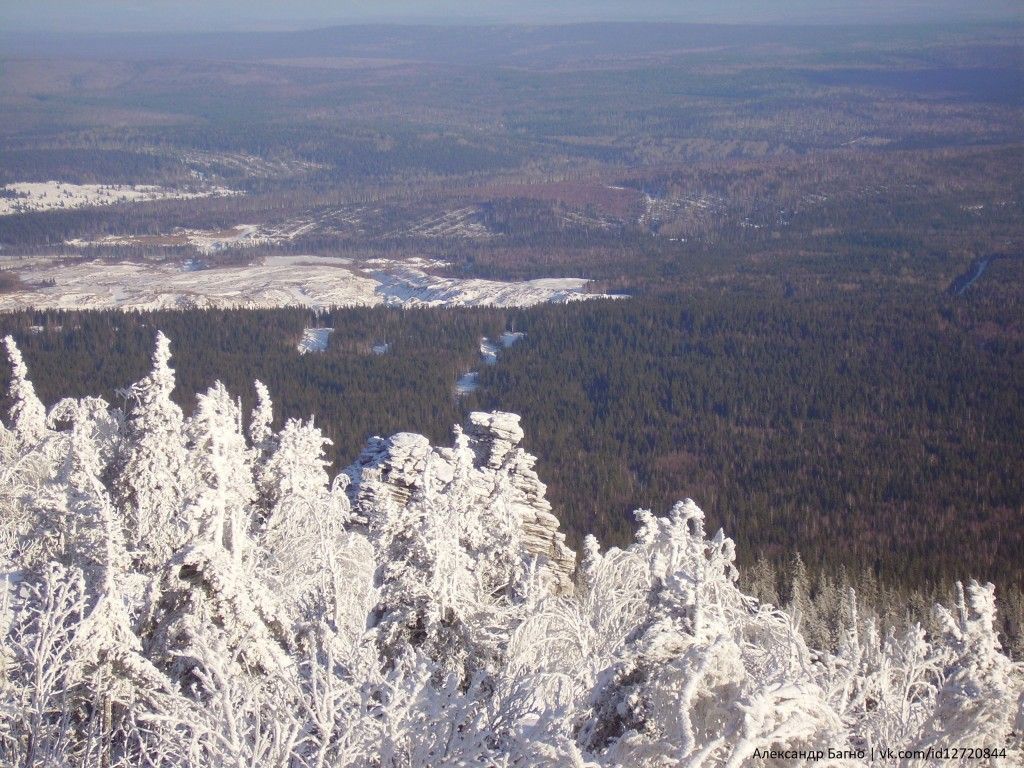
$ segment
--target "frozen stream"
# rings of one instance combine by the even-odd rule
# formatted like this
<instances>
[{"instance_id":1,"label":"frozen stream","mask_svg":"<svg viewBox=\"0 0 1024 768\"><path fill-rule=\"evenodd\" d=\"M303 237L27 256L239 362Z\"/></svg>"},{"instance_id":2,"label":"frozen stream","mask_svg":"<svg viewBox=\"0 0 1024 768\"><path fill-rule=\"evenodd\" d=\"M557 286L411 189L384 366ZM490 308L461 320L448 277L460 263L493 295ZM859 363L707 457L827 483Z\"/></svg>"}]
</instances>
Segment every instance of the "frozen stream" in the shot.
<instances>
[{"instance_id":1,"label":"frozen stream","mask_svg":"<svg viewBox=\"0 0 1024 768\"><path fill-rule=\"evenodd\" d=\"M1017 259L1022 258L1021 254L1014 254L996 253L976 258L964 273L956 277L948 288L948 292L955 296L961 296L982 276L993 262L1003 259Z\"/></svg>"}]
</instances>

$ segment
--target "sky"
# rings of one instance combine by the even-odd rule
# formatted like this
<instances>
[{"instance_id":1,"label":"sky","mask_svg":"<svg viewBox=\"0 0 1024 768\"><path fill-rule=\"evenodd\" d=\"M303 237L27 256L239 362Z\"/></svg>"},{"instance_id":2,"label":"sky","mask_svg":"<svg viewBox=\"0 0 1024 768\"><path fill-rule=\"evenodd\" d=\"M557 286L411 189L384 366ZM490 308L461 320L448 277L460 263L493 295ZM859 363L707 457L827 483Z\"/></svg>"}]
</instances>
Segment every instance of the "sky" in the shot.
<instances>
[{"instance_id":1,"label":"sky","mask_svg":"<svg viewBox=\"0 0 1024 768\"><path fill-rule=\"evenodd\" d=\"M343 23L374 22L408 23L479 22L558 22L614 20L709 22L834 23L862 23L1024 20L1023 0L346 0L0 0L0 29L8 31L106 32L294 30Z\"/></svg>"}]
</instances>

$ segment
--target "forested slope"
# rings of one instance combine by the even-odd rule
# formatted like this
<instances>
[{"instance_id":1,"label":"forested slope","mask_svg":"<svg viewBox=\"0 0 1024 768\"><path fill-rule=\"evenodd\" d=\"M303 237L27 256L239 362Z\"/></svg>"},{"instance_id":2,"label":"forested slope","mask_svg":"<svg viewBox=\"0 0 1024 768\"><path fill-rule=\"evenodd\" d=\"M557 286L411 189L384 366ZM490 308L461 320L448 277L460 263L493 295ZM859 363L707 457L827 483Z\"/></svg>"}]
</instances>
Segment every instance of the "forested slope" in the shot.
<instances>
[{"instance_id":1,"label":"forested slope","mask_svg":"<svg viewBox=\"0 0 1024 768\"><path fill-rule=\"evenodd\" d=\"M200 395L189 419L170 397L176 382L167 338L158 334L150 371L125 392L123 410L95 397L61 400L48 411L38 399L16 342L8 336L11 408L0 436L0 542L5 576L0 628L0 758L9 765L209 766L664 765L860 764L892 750L909 764L930 765L937 754L970 745L984 761L1016 761L1024 722L1024 672L1000 650L994 587L973 582L959 587L953 606L934 608L934 630L891 631L859 613L854 592L845 595L841 645L834 653L811 649L799 629L805 605L783 612L738 590L733 539L705 532L705 514L690 500L675 504L665 518L640 510L634 544L602 551L594 537L585 539L576 584L558 582L551 554L530 544L528 517L543 510L543 494L513 414L474 414L468 431L455 430L454 446L434 449L419 435L395 435L385 460L368 460L331 479L323 453L325 438L312 423L292 419L275 431L270 394L257 383L257 407L247 415L219 382Z\"/></svg>"},{"instance_id":2,"label":"forested slope","mask_svg":"<svg viewBox=\"0 0 1024 768\"><path fill-rule=\"evenodd\" d=\"M317 423L334 442L327 457L337 469L353 460L369 436L411 430L442 441L470 409L500 409L523 413L529 449L537 453L552 501L576 545L588 531L621 546L632 539L631 508L664 508L680 497L701 498L711 520L736 536L744 564L763 554L779 568L798 550L812 570L839 568L908 587L946 590L953 580L978 575L1009 589L1021 586L1024 446L1018 438L1024 426L1024 335L1015 307L1018 261L1000 261L963 297L929 293L927 286L895 286L876 292L826 284L813 291L770 277L752 291L696 289L635 297L627 301L513 310L442 310L350 309L314 316L302 310L135 313L29 313L0 317L0 328L15 334L33 368L41 397L49 406L65 395L100 394L115 402L115 391L145 373L153 330L160 327L178 341L180 387L173 397L190 414L196 403L192 394L221 379L252 408L252 379L266 381L284 418L317 415ZM479 358L479 342L513 327L527 335L489 367ZM296 349L304 326L334 327L326 352L301 356ZM454 382L468 370L479 370L481 389L457 398ZM386 355L372 353L379 343L389 344Z\"/></svg>"}]
</instances>

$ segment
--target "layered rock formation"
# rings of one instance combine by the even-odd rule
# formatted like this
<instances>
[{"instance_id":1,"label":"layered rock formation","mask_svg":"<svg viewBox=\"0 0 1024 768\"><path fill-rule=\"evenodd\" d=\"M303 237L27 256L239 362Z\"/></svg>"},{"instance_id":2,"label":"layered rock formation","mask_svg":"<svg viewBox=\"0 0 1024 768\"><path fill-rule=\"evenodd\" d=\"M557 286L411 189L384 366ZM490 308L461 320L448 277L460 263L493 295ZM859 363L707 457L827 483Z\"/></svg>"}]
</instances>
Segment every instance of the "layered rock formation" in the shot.
<instances>
[{"instance_id":1,"label":"layered rock formation","mask_svg":"<svg viewBox=\"0 0 1024 768\"><path fill-rule=\"evenodd\" d=\"M548 580L553 591L560 594L572 591L575 554L565 543L565 535L559 529L559 522L545 496L546 488L534 470L536 458L519 447L524 435L517 414L498 412L473 412L463 430L474 457L472 471L472 494L484 504L498 485L503 483L506 497L521 523L524 554L536 557L539 570ZM348 489L356 517L367 521L387 504L407 505L418 488L431 481L440 491L451 481L455 468L455 448L432 447L424 436L411 433L398 433L388 438L372 437L355 463L345 470L352 481ZM427 471L428 459L430 467L429 480Z\"/></svg>"}]
</instances>

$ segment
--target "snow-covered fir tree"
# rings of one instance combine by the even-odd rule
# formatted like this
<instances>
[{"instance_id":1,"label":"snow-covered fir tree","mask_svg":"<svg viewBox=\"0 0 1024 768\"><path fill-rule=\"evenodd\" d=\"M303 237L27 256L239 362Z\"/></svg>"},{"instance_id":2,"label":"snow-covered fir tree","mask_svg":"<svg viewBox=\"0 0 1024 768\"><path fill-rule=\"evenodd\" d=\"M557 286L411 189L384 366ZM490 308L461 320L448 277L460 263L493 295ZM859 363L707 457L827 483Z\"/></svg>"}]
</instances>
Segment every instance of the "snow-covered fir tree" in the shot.
<instances>
[{"instance_id":1,"label":"snow-covered fir tree","mask_svg":"<svg viewBox=\"0 0 1024 768\"><path fill-rule=\"evenodd\" d=\"M10 417L0 434L0 636L0 766L319 766L699 766L864 765L871 750L921 750L900 764L932 765L924 750L964 746L993 750L975 765L1020 765L1024 725L1024 670L1002 648L994 588L973 582L961 587L948 607L936 606L933 624L895 629L861 610L856 592L826 578L812 582L796 557L786 610L779 608L780 577L763 561L751 573L752 596L738 587L734 543L721 531L708 534L701 509L686 499L662 517L640 510L635 543L606 550L588 536L578 565L563 539L513 414L473 413L450 447L434 447L419 434L372 438L357 462L332 479L323 453L328 441L312 421L288 420L276 433L269 391L257 383L258 405L246 425L237 402L220 383L201 395L190 420L174 402L169 341L158 334L151 373L127 391L124 413L99 399L63 400L46 414L12 338L4 341L13 368Z\"/></svg>"},{"instance_id":2,"label":"snow-covered fir tree","mask_svg":"<svg viewBox=\"0 0 1024 768\"><path fill-rule=\"evenodd\" d=\"M30 445L39 441L46 429L45 421L46 417L45 407L36 394L33 384L28 379L28 369L13 337L7 335L4 339L4 344L11 367L11 379L8 395L12 403L10 414L10 429L23 445Z\"/></svg>"},{"instance_id":3,"label":"snow-covered fir tree","mask_svg":"<svg viewBox=\"0 0 1024 768\"><path fill-rule=\"evenodd\" d=\"M184 517L185 500L191 484L190 469L186 460L184 420L182 409L170 398L175 386L174 370L170 366L170 340L158 332L151 373L126 391L126 422L122 444L123 459L112 469L116 473L115 488L125 525L129 547L142 568L152 570L160 567L169 555L191 535L190 524Z\"/></svg>"}]
</instances>

